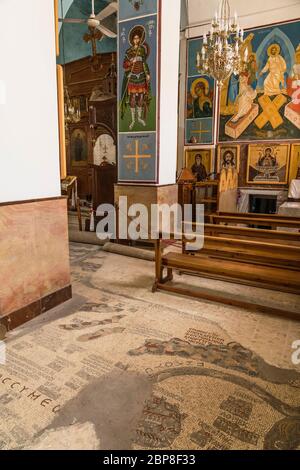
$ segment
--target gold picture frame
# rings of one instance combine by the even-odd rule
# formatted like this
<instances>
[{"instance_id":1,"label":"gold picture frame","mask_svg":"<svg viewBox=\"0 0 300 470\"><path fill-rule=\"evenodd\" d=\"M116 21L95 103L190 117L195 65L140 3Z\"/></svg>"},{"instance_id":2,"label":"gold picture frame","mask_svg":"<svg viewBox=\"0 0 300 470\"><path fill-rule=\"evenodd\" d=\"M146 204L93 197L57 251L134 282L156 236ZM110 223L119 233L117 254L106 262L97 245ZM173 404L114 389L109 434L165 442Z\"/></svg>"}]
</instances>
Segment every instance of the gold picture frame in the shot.
<instances>
[{"instance_id":1,"label":"gold picture frame","mask_svg":"<svg viewBox=\"0 0 300 470\"><path fill-rule=\"evenodd\" d=\"M209 176L214 170L214 148L201 147L203 148L194 148L185 150L185 167L189 169L193 173L195 177L199 176ZM196 162L199 155L201 158L200 165L202 164L205 168L205 170L200 168L198 172L196 168L197 163ZM198 181L205 178L198 179Z\"/></svg>"},{"instance_id":2,"label":"gold picture frame","mask_svg":"<svg viewBox=\"0 0 300 470\"><path fill-rule=\"evenodd\" d=\"M290 155L290 144L285 143L271 144L266 143L264 144L253 144L249 145L247 167L247 184L259 185L286 185L288 182L288 178Z\"/></svg>"},{"instance_id":3,"label":"gold picture frame","mask_svg":"<svg viewBox=\"0 0 300 470\"><path fill-rule=\"evenodd\" d=\"M221 173L221 169L236 169L237 173L239 173L240 167L240 145L235 145L219 145L217 155L217 173Z\"/></svg>"},{"instance_id":4,"label":"gold picture frame","mask_svg":"<svg viewBox=\"0 0 300 470\"><path fill-rule=\"evenodd\" d=\"M291 146L290 158L289 173L289 182L290 184L292 180L297 179L297 177L300 172L300 141L299 143L293 144Z\"/></svg>"},{"instance_id":5,"label":"gold picture frame","mask_svg":"<svg viewBox=\"0 0 300 470\"><path fill-rule=\"evenodd\" d=\"M67 165L66 146L65 125L64 102L64 89L63 68L61 65L57 65L57 83L58 105L58 116L59 138L60 165L60 174L62 180L67 176Z\"/></svg>"}]
</instances>

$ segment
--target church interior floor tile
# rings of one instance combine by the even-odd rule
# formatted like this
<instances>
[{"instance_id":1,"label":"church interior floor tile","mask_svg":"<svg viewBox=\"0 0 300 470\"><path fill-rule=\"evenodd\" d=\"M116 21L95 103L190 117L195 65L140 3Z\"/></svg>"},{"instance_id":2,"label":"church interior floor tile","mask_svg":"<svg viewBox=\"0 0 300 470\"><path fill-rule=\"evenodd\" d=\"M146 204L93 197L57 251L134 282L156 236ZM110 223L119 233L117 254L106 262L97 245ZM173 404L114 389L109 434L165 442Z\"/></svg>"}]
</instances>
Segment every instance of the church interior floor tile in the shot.
<instances>
[{"instance_id":1,"label":"church interior floor tile","mask_svg":"<svg viewBox=\"0 0 300 470\"><path fill-rule=\"evenodd\" d=\"M246 310L151 291L154 273L154 263L103 252L100 247L71 243L70 256L72 269L73 299L8 334L6 341L6 363L0 366L0 449L212 449L300 449L300 366L293 364L293 343L300 338L300 322L250 312ZM235 295L260 295L265 301L279 304L296 311L300 309L295 296L193 277L192 282L205 288L222 290Z\"/></svg>"}]
</instances>

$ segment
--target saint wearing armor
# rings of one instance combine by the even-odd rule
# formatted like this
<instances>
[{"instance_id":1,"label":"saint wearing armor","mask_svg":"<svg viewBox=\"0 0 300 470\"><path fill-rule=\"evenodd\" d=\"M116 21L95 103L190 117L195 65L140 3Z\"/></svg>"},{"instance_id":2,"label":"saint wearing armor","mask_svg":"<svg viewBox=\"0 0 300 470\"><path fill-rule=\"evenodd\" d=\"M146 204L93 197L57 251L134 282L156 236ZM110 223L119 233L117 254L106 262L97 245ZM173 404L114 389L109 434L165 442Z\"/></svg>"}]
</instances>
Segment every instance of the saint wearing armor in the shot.
<instances>
[{"instance_id":1,"label":"saint wearing armor","mask_svg":"<svg viewBox=\"0 0 300 470\"><path fill-rule=\"evenodd\" d=\"M131 123L128 128L132 130L136 122L145 127L146 125L147 112L149 108L151 91L150 80L151 80L149 67L147 61L150 52L149 47L145 41L146 32L143 26L136 26L129 32L129 41L131 46L126 52L123 64L123 66L125 73L122 90L121 111L121 119L124 119L125 113L129 105L131 113Z\"/></svg>"}]
</instances>

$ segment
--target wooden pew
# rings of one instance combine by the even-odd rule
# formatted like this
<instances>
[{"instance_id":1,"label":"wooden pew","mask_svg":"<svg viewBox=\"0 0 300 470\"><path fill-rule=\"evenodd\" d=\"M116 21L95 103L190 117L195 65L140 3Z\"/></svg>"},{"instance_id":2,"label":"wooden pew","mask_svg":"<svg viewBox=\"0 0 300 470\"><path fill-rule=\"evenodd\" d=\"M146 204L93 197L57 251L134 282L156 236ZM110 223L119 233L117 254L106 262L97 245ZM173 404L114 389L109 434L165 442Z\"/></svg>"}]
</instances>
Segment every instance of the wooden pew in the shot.
<instances>
[{"instance_id":1,"label":"wooden pew","mask_svg":"<svg viewBox=\"0 0 300 470\"><path fill-rule=\"evenodd\" d=\"M171 269L176 269L187 272L195 272L200 275L207 275L215 279L223 280L263 288L296 294L300 295L300 276L293 270L283 268L258 265L237 261L225 260L221 263L219 259L214 259L203 255L199 255L194 257L188 255L184 255L180 253L168 253L162 256L162 262L165 267Z\"/></svg>"},{"instance_id":2,"label":"wooden pew","mask_svg":"<svg viewBox=\"0 0 300 470\"><path fill-rule=\"evenodd\" d=\"M224 294L207 292L206 290L188 286L184 287L172 284L173 270L203 277L240 284L300 295L300 277L299 273L300 245L296 247L291 246L261 242L206 236L204 244L204 250L194 256L185 253L186 243L186 238L183 237L183 253L170 252L164 255L161 240L155 240L155 280L152 291L161 290L186 295L266 313L289 316L299 319L300 315L280 309L237 298ZM257 231L259 229L245 229ZM300 234L287 234L295 236ZM167 275L163 275L166 269Z\"/></svg>"},{"instance_id":3,"label":"wooden pew","mask_svg":"<svg viewBox=\"0 0 300 470\"><path fill-rule=\"evenodd\" d=\"M265 219L274 219L274 220L278 219L278 218L283 220L300 222L300 218L296 217L284 216L280 214L266 214L260 213L262 214L256 213L248 213L228 212L221 212L219 211L214 214L210 214L212 215L225 216L229 216L229 217L233 216L236 217L243 216L249 218L254 218L261 217Z\"/></svg>"},{"instance_id":4,"label":"wooden pew","mask_svg":"<svg viewBox=\"0 0 300 470\"><path fill-rule=\"evenodd\" d=\"M300 246L300 233L292 232L261 229L252 228L246 227L240 227L228 225L216 224L205 224L204 227L204 231L206 235L218 237L229 238L243 239L257 241L267 241L273 243L285 244L289 244L293 245ZM197 226L204 225L194 223L193 226L193 230L195 230Z\"/></svg>"},{"instance_id":5,"label":"wooden pew","mask_svg":"<svg viewBox=\"0 0 300 470\"><path fill-rule=\"evenodd\" d=\"M257 213L255 218L252 214L249 218L249 216L243 214L221 215L212 214L210 217L210 223L214 224L243 225L254 225L264 227L270 227L274 230L284 227L291 229L296 229L300 231L300 219L293 218L293 221L288 218L282 218L278 216L265 217L258 214Z\"/></svg>"},{"instance_id":6,"label":"wooden pew","mask_svg":"<svg viewBox=\"0 0 300 470\"><path fill-rule=\"evenodd\" d=\"M250 262L256 264L261 264L267 266L273 266L284 267L300 271L300 247L287 245L276 244L276 247L271 243L247 240L241 240L228 238L205 236L204 241L204 245L200 252L200 255L207 255L211 258L227 259ZM183 235L183 253L195 255L197 252L187 250L186 247L189 242Z\"/></svg>"}]
</instances>

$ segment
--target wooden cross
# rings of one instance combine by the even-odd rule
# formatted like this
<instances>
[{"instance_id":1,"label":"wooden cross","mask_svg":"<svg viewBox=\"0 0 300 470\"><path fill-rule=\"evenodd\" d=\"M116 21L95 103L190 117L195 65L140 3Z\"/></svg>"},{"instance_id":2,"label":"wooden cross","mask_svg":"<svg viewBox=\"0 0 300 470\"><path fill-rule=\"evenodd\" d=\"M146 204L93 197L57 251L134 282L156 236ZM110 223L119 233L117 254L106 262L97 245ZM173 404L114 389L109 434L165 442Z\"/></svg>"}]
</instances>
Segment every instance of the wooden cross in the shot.
<instances>
[{"instance_id":1,"label":"wooden cross","mask_svg":"<svg viewBox=\"0 0 300 470\"><path fill-rule=\"evenodd\" d=\"M124 155L123 159L135 159L135 173L138 174L139 174L139 163L140 159L152 158L151 157L153 156L149 154L140 154L139 151L139 140L136 139L135 142L135 154L129 155Z\"/></svg>"},{"instance_id":2,"label":"wooden cross","mask_svg":"<svg viewBox=\"0 0 300 470\"><path fill-rule=\"evenodd\" d=\"M261 107L262 107L263 111L257 118L255 121L256 126L261 129L269 122L270 122L274 130L280 126L284 122L279 112L280 108L287 102L287 98L281 94L276 96L274 100L272 101L269 96L265 95L261 96L258 100Z\"/></svg>"},{"instance_id":3,"label":"wooden cross","mask_svg":"<svg viewBox=\"0 0 300 470\"><path fill-rule=\"evenodd\" d=\"M197 131L196 129L192 129L192 133L195 134L200 134L200 141L202 141L202 134L209 133L211 133L211 130L203 129L202 126L202 121L200 121L199 124L199 128Z\"/></svg>"},{"instance_id":4,"label":"wooden cross","mask_svg":"<svg viewBox=\"0 0 300 470\"><path fill-rule=\"evenodd\" d=\"M91 42L92 46L92 53L93 57L96 57L97 55L97 46L96 41L102 39L103 35L98 29L91 27L89 27L90 34L88 33L86 33L83 37L84 41L87 43Z\"/></svg>"}]
</instances>

